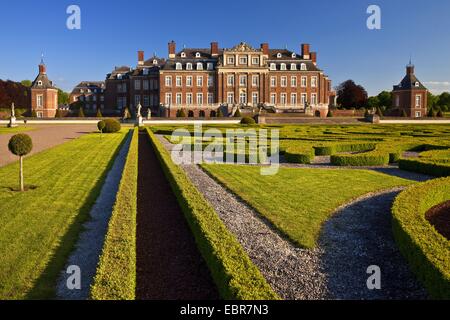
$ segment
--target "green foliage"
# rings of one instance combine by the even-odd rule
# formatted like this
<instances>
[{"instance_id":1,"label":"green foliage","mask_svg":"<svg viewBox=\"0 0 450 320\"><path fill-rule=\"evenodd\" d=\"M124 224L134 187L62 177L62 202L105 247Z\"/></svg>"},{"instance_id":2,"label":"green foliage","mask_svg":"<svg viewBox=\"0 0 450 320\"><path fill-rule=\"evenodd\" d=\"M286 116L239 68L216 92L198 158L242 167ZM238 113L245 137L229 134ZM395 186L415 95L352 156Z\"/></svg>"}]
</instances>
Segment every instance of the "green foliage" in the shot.
<instances>
[{"instance_id":1,"label":"green foliage","mask_svg":"<svg viewBox=\"0 0 450 320\"><path fill-rule=\"evenodd\" d=\"M61 109L57 109L55 116L55 118L62 118L62 113Z\"/></svg>"},{"instance_id":2,"label":"green foliage","mask_svg":"<svg viewBox=\"0 0 450 320\"><path fill-rule=\"evenodd\" d=\"M186 118L186 114L184 109L179 109L177 112L176 117L181 118Z\"/></svg>"},{"instance_id":3,"label":"green foliage","mask_svg":"<svg viewBox=\"0 0 450 320\"><path fill-rule=\"evenodd\" d=\"M409 117L408 116L405 110L402 110L402 112L401 116L405 118Z\"/></svg>"},{"instance_id":4,"label":"green foliage","mask_svg":"<svg viewBox=\"0 0 450 320\"><path fill-rule=\"evenodd\" d=\"M234 117L239 118L241 118L242 117L241 112L239 108L237 108L236 113L235 111Z\"/></svg>"},{"instance_id":5,"label":"green foliage","mask_svg":"<svg viewBox=\"0 0 450 320\"><path fill-rule=\"evenodd\" d=\"M372 109L375 108L376 108L380 106L380 102L377 96L373 97L370 97L368 98L367 107Z\"/></svg>"},{"instance_id":6,"label":"green foliage","mask_svg":"<svg viewBox=\"0 0 450 320\"><path fill-rule=\"evenodd\" d=\"M58 89L58 104L69 104L70 102L69 94L65 92L60 89Z\"/></svg>"},{"instance_id":7,"label":"green foliage","mask_svg":"<svg viewBox=\"0 0 450 320\"><path fill-rule=\"evenodd\" d=\"M304 146L305 147L299 146L293 146L285 149L284 154L286 161L290 163L309 164L313 161L314 157L314 150L312 147Z\"/></svg>"},{"instance_id":8,"label":"green foliage","mask_svg":"<svg viewBox=\"0 0 450 320\"><path fill-rule=\"evenodd\" d=\"M240 123L246 125L254 125L256 122L253 118L246 116L247 117L243 117Z\"/></svg>"},{"instance_id":9,"label":"green foliage","mask_svg":"<svg viewBox=\"0 0 450 320\"><path fill-rule=\"evenodd\" d=\"M85 117L83 106L82 108L81 106L78 112L78 117L83 118Z\"/></svg>"},{"instance_id":10,"label":"green foliage","mask_svg":"<svg viewBox=\"0 0 450 320\"><path fill-rule=\"evenodd\" d=\"M450 299L450 241L438 232L426 219L426 212L433 207L450 200L450 178L444 178L430 181L412 186L398 196L392 208L393 218L393 228L394 236L400 250L409 263L413 271L434 299Z\"/></svg>"},{"instance_id":11,"label":"green foliage","mask_svg":"<svg viewBox=\"0 0 450 320\"><path fill-rule=\"evenodd\" d=\"M444 117L444 114L442 110L441 109L440 107L437 113L437 117L441 117L440 118Z\"/></svg>"},{"instance_id":12,"label":"green foliage","mask_svg":"<svg viewBox=\"0 0 450 320\"><path fill-rule=\"evenodd\" d=\"M11 153L18 156L24 156L30 153L33 147L33 145L32 140L30 136L26 134L15 134L9 141L8 148Z\"/></svg>"},{"instance_id":13,"label":"green foliage","mask_svg":"<svg viewBox=\"0 0 450 320\"><path fill-rule=\"evenodd\" d=\"M358 155L351 155L347 154L339 155L331 155L331 163L338 166L381 166L388 165L390 160L389 154L380 152L372 152Z\"/></svg>"},{"instance_id":14,"label":"green foliage","mask_svg":"<svg viewBox=\"0 0 450 320\"><path fill-rule=\"evenodd\" d=\"M20 83L24 86L29 88L30 87L32 86L32 81L30 80L22 80Z\"/></svg>"},{"instance_id":15,"label":"green foliage","mask_svg":"<svg viewBox=\"0 0 450 320\"><path fill-rule=\"evenodd\" d=\"M383 115L383 113L380 107L377 107L376 110L376 115L380 116L381 118Z\"/></svg>"},{"instance_id":16,"label":"green foliage","mask_svg":"<svg viewBox=\"0 0 450 320\"><path fill-rule=\"evenodd\" d=\"M113 133L117 132L121 130L121 126L120 122L115 119L105 119L104 122L105 126L103 130L103 133Z\"/></svg>"},{"instance_id":17,"label":"green foliage","mask_svg":"<svg viewBox=\"0 0 450 320\"><path fill-rule=\"evenodd\" d=\"M327 117L330 118L334 117L333 113L330 109L327 114Z\"/></svg>"},{"instance_id":18,"label":"green foliage","mask_svg":"<svg viewBox=\"0 0 450 320\"><path fill-rule=\"evenodd\" d=\"M252 262L240 244L225 226L217 214L207 201L192 183L181 168L173 163L170 155L161 143L149 129L147 130L164 171L169 181L187 221L196 240L197 245L211 272L213 278L223 299L242 300L270 300L279 298L266 281L258 269Z\"/></svg>"},{"instance_id":19,"label":"green foliage","mask_svg":"<svg viewBox=\"0 0 450 320\"><path fill-rule=\"evenodd\" d=\"M31 115L32 118L37 118L37 112L34 110L32 110Z\"/></svg>"},{"instance_id":20,"label":"green foliage","mask_svg":"<svg viewBox=\"0 0 450 320\"><path fill-rule=\"evenodd\" d=\"M95 300L135 300L136 275L136 219L137 205L136 201L137 197L138 161L138 130L136 127L133 132L129 150L121 179L107 233L97 269L91 288L91 298Z\"/></svg>"},{"instance_id":21,"label":"green foliage","mask_svg":"<svg viewBox=\"0 0 450 320\"><path fill-rule=\"evenodd\" d=\"M222 109L223 108L218 108L216 115L217 118L223 118L224 116Z\"/></svg>"},{"instance_id":22,"label":"green foliage","mask_svg":"<svg viewBox=\"0 0 450 320\"><path fill-rule=\"evenodd\" d=\"M383 107L390 108L392 105L392 93L387 91L382 91L377 97L379 101L379 107Z\"/></svg>"},{"instance_id":23,"label":"green foliage","mask_svg":"<svg viewBox=\"0 0 450 320\"><path fill-rule=\"evenodd\" d=\"M97 117L98 118L102 118L103 116L100 108L97 108L96 118Z\"/></svg>"},{"instance_id":24,"label":"green foliage","mask_svg":"<svg viewBox=\"0 0 450 320\"><path fill-rule=\"evenodd\" d=\"M403 170L415 172L437 177L445 177L450 176L450 163L429 160L415 159L399 159L399 168Z\"/></svg>"},{"instance_id":25,"label":"green foliage","mask_svg":"<svg viewBox=\"0 0 450 320\"><path fill-rule=\"evenodd\" d=\"M97 125L98 130L99 130L102 134L104 129L106 125L106 124L104 120L102 120L98 122Z\"/></svg>"}]
</instances>

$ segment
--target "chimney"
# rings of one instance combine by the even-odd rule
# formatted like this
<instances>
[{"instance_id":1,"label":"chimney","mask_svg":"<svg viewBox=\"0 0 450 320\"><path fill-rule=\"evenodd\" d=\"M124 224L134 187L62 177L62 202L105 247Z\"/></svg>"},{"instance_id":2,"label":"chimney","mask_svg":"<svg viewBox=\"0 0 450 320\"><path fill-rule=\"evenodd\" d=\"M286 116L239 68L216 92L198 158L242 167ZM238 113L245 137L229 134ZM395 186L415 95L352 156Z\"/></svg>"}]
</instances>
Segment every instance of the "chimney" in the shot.
<instances>
[{"instance_id":1,"label":"chimney","mask_svg":"<svg viewBox=\"0 0 450 320\"><path fill-rule=\"evenodd\" d=\"M142 50L138 51L138 65L140 66L144 65L144 51L140 51Z\"/></svg>"},{"instance_id":2,"label":"chimney","mask_svg":"<svg viewBox=\"0 0 450 320\"><path fill-rule=\"evenodd\" d=\"M264 55L268 56L269 54L269 44L267 43L262 43L261 45L261 49Z\"/></svg>"},{"instance_id":3,"label":"chimney","mask_svg":"<svg viewBox=\"0 0 450 320\"><path fill-rule=\"evenodd\" d=\"M310 58L310 45L308 44L302 44L301 46L301 50L303 59L309 60Z\"/></svg>"},{"instance_id":4,"label":"chimney","mask_svg":"<svg viewBox=\"0 0 450 320\"><path fill-rule=\"evenodd\" d=\"M175 58L176 54L176 44L173 40L168 44L169 58L170 59L171 59Z\"/></svg>"},{"instance_id":5,"label":"chimney","mask_svg":"<svg viewBox=\"0 0 450 320\"><path fill-rule=\"evenodd\" d=\"M415 67L414 65L410 63L411 64L408 64L406 68L407 72L407 75L414 75L415 71Z\"/></svg>"},{"instance_id":6,"label":"chimney","mask_svg":"<svg viewBox=\"0 0 450 320\"><path fill-rule=\"evenodd\" d=\"M315 66L317 63L317 52L311 52L310 55L311 55L311 59Z\"/></svg>"},{"instance_id":7,"label":"chimney","mask_svg":"<svg viewBox=\"0 0 450 320\"><path fill-rule=\"evenodd\" d=\"M46 74L46 68L45 64L41 63L39 66L39 74Z\"/></svg>"},{"instance_id":8,"label":"chimney","mask_svg":"<svg viewBox=\"0 0 450 320\"><path fill-rule=\"evenodd\" d=\"M211 45L211 56L213 56L214 57L219 55L219 47L218 42L212 42Z\"/></svg>"}]
</instances>

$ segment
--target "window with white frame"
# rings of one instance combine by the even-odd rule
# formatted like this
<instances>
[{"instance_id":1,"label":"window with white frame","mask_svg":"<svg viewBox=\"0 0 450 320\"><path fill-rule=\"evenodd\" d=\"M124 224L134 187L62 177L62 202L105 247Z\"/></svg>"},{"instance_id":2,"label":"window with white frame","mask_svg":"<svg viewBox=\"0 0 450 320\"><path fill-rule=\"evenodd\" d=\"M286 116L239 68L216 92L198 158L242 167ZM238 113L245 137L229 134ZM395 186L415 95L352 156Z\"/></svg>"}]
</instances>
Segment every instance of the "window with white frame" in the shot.
<instances>
[{"instance_id":1,"label":"window with white frame","mask_svg":"<svg viewBox=\"0 0 450 320\"><path fill-rule=\"evenodd\" d=\"M258 87L259 85L259 75L253 75L252 78L252 86L254 87Z\"/></svg>"},{"instance_id":2,"label":"window with white frame","mask_svg":"<svg viewBox=\"0 0 450 320\"><path fill-rule=\"evenodd\" d=\"M186 53L184 52L181 53L181 58L185 58L186 57Z\"/></svg>"},{"instance_id":3,"label":"window with white frame","mask_svg":"<svg viewBox=\"0 0 450 320\"><path fill-rule=\"evenodd\" d=\"M37 95L37 106L38 108L42 108L43 106L43 95Z\"/></svg>"},{"instance_id":4,"label":"window with white frame","mask_svg":"<svg viewBox=\"0 0 450 320\"><path fill-rule=\"evenodd\" d=\"M282 63L280 68L282 71L286 71L287 70L286 65L285 63Z\"/></svg>"},{"instance_id":5,"label":"window with white frame","mask_svg":"<svg viewBox=\"0 0 450 320\"><path fill-rule=\"evenodd\" d=\"M247 56L240 56L239 59L239 64L242 65L247 65L248 61L247 63L248 59L247 61Z\"/></svg>"},{"instance_id":6,"label":"window with white frame","mask_svg":"<svg viewBox=\"0 0 450 320\"><path fill-rule=\"evenodd\" d=\"M287 94L285 93L281 93L280 100L280 104L282 105L286 105L287 103Z\"/></svg>"},{"instance_id":7,"label":"window with white frame","mask_svg":"<svg viewBox=\"0 0 450 320\"><path fill-rule=\"evenodd\" d=\"M177 93L176 96L176 105L181 105L182 103L182 93Z\"/></svg>"},{"instance_id":8,"label":"window with white frame","mask_svg":"<svg viewBox=\"0 0 450 320\"><path fill-rule=\"evenodd\" d=\"M213 63L207 63L207 70L211 71L212 69L213 71L214 67Z\"/></svg>"},{"instance_id":9,"label":"window with white frame","mask_svg":"<svg viewBox=\"0 0 450 320\"><path fill-rule=\"evenodd\" d=\"M259 103L258 94L257 92L253 92L252 95L252 103L253 105L257 105Z\"/></svg>"},{"instance_id":10,"label":"window with white frame","mask_svg":"<svg viewBox=\"0 0 450 320\"><path fill-rule=\"evenodd\" d=\"M281 79L281 87L287 87L287 78L286 76L282 76Z\"/></svg>"},{"instance_id":11,"label":"window with white frame","mask_svg":"<svg viewBox=\"0 0 450 320\"><path fill-rule=\"evenodd\" d=\"M239 95L239 103L242 104L247 104L247 94L245 92L241 92Z\"/></svg>"},{"instance_id":12,"label":"window with white frame","mask_svg":"<svg viewBox=\"0 0 450 320\"><path fill-rule=\"evenodd\" d=\"M202 87L203 85L203 76L197 76L197 87Z\"/></svg>"},{"instance_id":13,"label":"window with white frame","mask_svg":"<svg viewBox=\"0 0 450 320\"><path fill-rule=\"evenodd\" d=\"M255 65L259 65L259 57L252 57L252 64Z\"/></svg>"},{"instance_id":14,"label":"window with white frame","mask_svg":"<svg viewBox=\"0 0 450 320\"><path fill-rule=\"evenodd\" d=\"M234 86L234 75L228 75L227 78L227 85L230 86Z\"/></svg>"},{"instance_id":15,"label":"window with white frame","mask_svg":"<svg viewBox=\"0 0 450 320\"><path fill-rule=\"evenodd\" d=\"M302 93L301 96L301 104L304 105L307 103L307 95L306 93Z\"/></svg>"},{"instance_id":16,"label":"window with white frame","mask_svg":"<svg viewBox=\"0 0 450 320\"><path fill-rule=\"evenodd\" d=\"M213 87L214 85L214 76L212 75L208 75L208 87Z\"/></svg>"},{"instance_id":17,"label":"window with white frame","mask_svg":"<svg viewBox=\"0 0 450 320\"><path fill-rule=\"evenodd\" d=\"M270 86L272 87L276 87L277 83L277 81L276 77L271 77L270 82Z\"/></svg>"},{"instance_id":18,"label":"window with white frame","mask_svg":"<svg viewBox=\"0 0 450 320\"><path fill-rule=\"evenodd\" d=\"M148 80L144 80L143 83L143 88L144 90L148 90L149 88L149 81Z\"/></svg>"},{"instance_id":19,"label":"window with white frame","mask_svg":"<svg viewBox=\"0 0 450 320\"><path fill-rule=\"evenodd\" d=\"M315 93L311 94L311 103L312 105L316 105L317 103L317 95L318 94Z\"/></svg>"},{"instance_id":20,"label":"window with white frame","mask_svg":"<svg viewBox=\"0 0 450 320\"><path fill-rule=\"evenodd\" d=\"M291 57L294 58L296 58L297 54L296 56L296 53L292 53Z\"/></svg>"},{"instance_id":21,"label":"window with white frame","mask_svg":"<svg viewBox=\"0 0 450 320\"><path fill-rule=\"evenodd\" d=\"M148 107L149 105L149 96L147 95L146 94L143 98L143 102L145 107Z\"/></svg>"},{"instance_id":22,"label":"window with white frame","mask_svg":"<svg viewBox=\"0 0 450 320\"><path fill-rule=\"evenodd\" d=\"M233 61L235 61L233 56L228 56L227 60L227 64L230 65L234 65L235 62Z\"/></svg>"},{"instance_id":23,"label":"window with white frame","mask_svg":"<svg viewBox=\"0 0 450 320\"><path fill-rule=\"evenodd\" d=\"M192 70L193 68L192 63L187 63L186 66L186 70Z\"/></svg>"},{"instance_id":24,"label":"window with white frame","mask_svg":"<svg viewBox=\"0 0 450 320\"><path fill-rule=\"evenodd\" d=\"M302 63L301 65L301 69L302 71L306 71L307 69L307 67L305 63Z\"/></svg>"},{"instance_id":25,"label":"window with white frame","mask_svg":"<svg viewBox=\"0 0 450 320\"><path fill-rule=\"evenodd\" d=\"M275 63L271 63L270 66L270 70L275 71L276 69L276 64Z\"/></svg>"},{"instance_id":26,"label":"window with white frame","mask_svg":"<svg viewBox=\"0 0 450 320\"><path fill-rule=\"evenodd\" d=\"M210 105L214 104L214 93L208 93L207 96L208 102L206 102Z\"/></svg>"},{"instance_id":27,"label":"window with white frame","mask_svg":"<svg viewBox=\"0 0 450 320\"><path fill-rule=\"evenodd\" d=\"M197 105L201 106L202 104L203 106L203 93L197 93L197 98L196 96L197 100Z\"/></svg>"},{"instance_id":28,"label":"window with white frame","mask_svg":"<svg viewBox=\"0 0 450 320\"><path fill-rule=\"evenodd\" d=\"M297 78L296 76L292 76L291 79L291 87L295 88L296 86L297 88Z\"/></svg>"},{"instance_id":29,"label":"window with white frame","mask_svg":"<svg viewBox=\"0 0 450 320\"><path fill-rule=\"evenodd\" d=\"M247 75L241 75L239 78L239 82L240 86L246 86L247 84Z\"/></svg>"},{"instance_id":30,"label":"window with white frame","mask_svg":"<svg viewBox=\"0 0 450 320\"><path fill-rule=\"evenodd\" d=\"M417 96L416 94L415 101L415 106L419 108L423 107L422 106L422 97L419 93Z\"/></svg>"},{"instance_id":31,"label":"window with white frame","mask_svg":"<svg viewBox=\"0 0 450 320\"><path fill-rule=\"evenodd\" d=\"M227 103L230 104L234 104L234 93L232 92L228 92L227 95Z\"/></svg>"},{"instance_id":32,"label":"window with white frame","mask_svg":"<svg viewBox=\"0 0 450 320\"><path fill-rule=\"evenodd\" d=\"M416 111L415 114L416 119L417 118L421 118L422 116L421 111Z\"/></svg>"},{"instance_id":33,"label":"window with white frame","mask_svg":"<svg viewBox=\"0 0 450 320\"><path fill-rule=\"evenodd\" d=\"M198 51L196 54L196 58L200 58L201 56L201 55Z\"/></svg>"},{"instance_id":34,"label":"window with white frame","mask_svg":"<svg viewBox=\"0 0 450 320\"><path fill-rule=\"evenodd\" d=\"M188 105L192 105L193 101L193 98L192 93L187 93L186 96L186 104Z\"/></svg>"},{"instance_id":35,"label":"window with white frame","mask_svg":"<svg viewBox=\"0 0 450 320\"><path fill-rule=\"evenodd\" d=\"M191 76L187 76L186 79L186 86L188 87L192 87L193 83L193 77Z\"/></svg>"},{"instance_id":36,"label":"window with white frame","mask_svg":"<svg viewBox=\"0 0 450 320\"><path fill-rule=\"evenodd\" d=\"M140 104L141 100L141 96L139 95L135 95L135 104L136 106Z\"/></svg>"},{"instance_id":37,"label":"window with white frame","mask_svg":"<svg viewBox=\"0 0 450 320\"><path fill-rule=\"evenodd\" d=\"M172 77L170 76L166 76L165 79L165 86L167 87L171 87L172 85Z\"/></svg>"},{"instance_id":38,"label":"window with white frame","mask_svg":"<svg viewBox=\"0 0 450 320\"><path fill-rule=\"evenodd\" d=\"M201 62L197 63L197 70L203 70L203 63L199 63Z\"/></svg>"},{"instance_id":39,"label":"window with white frame","mask_svg":"<svg viewBox=\"0 0 450 320\"><path fill-rule=\"evenodd\" d=\"M182 77L180 76L176 76L176 87L181 87L182 85Z\"/></svg>"},{"instance_id":40,"label":"window with white frame","mask_svg":"<svg viewBox=\"0 0 450 320\"><path fill-rule=\"evenodd\" d=\"M182 64L180 63L176 63L176 70L182 70Z\"/></svg>"},{"instance_id":41,"label":"window with white frame","mask_svg":"<svg viewBox=\"0 0 450 320\"><path fill-rule=\"evenodd\" d=\"M277 101L276 97L277 97L276 93L271 93L270 97L270 101L272 105L276 105Z\"/></svg>"},{"instance_id":42,"label":"window with white frame","mask_svg":"<svg viewBox=\"0 0 450 320\"><path fill-rule=\"evenodd\" d=\"M293 71L297 70L297 65L294 63L293 62L290 66L290 69Z\"/></svg>"},{"instance_id":43,"label":"window with white frame","mask_svg":"<svg viewBox=\"0 0 450 320\"><path fill-rule=\"evenodd\" d=\"M313 76L312 78L311 76L311 87L315 88L316 86L317 88L317 76Z\"/></svg>"},{"instance_id":44,"label":"window with white frame","mask_svg":"<svg viewBox=\"0 0 450 320\"><path fill-rule=\"evenodd\" d=\"M292 106L298 105L297 104L297 94L295 93L291 93L291 101L290 101Z\"/></svg>"},{"instance_id":45,"label":"window with white frame","mask_svg":"<svg viewBox=\"0 0 450 320\"><path fill-rule=\"evenodd\" d=\"M307 87L307 77L303 76L302 78L301 76L301 87L305 87L303 88Z\"/></svg>"},{"instance_id":46,"label":"window with white frame","mask_svg":"<svg viewBox=\"0 0 450 320\"><path fill-rule=\"evenodd\" d=\"M172 103L172 94L170 93L166 93L165 98L165 104L167 105L171 105Z\"/></svg>"}]
</instances>

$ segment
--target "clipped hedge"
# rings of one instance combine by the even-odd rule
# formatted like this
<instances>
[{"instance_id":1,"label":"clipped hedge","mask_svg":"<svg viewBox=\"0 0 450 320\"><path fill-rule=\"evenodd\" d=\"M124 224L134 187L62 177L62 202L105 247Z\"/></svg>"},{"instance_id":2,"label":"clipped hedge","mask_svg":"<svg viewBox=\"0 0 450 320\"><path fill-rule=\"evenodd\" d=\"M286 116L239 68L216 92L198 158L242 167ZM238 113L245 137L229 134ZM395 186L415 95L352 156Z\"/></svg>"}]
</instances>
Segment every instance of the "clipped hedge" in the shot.
<instances>
[{"instance_id":1,"label":"clipped hedge","mask_svg":"<svg viewBox=\"0 0 450 320\"><path fill-rule=\"evenodd\" d=\"M360 154L355 155L350 154L332 155L331 158L331 164L339 166L384 166L389 164L390 157L388 153L377 152L373 151L375 152L371 152Z\"/></svg>"},{"instance_id":2,"label":"clipped hedge","mask_svg":"<svg viewBox=\"0 0 450 320\"><path fill-rule=\"evenodd\" d=\"M415 172L429 175L437 177L445 177L450 176L450 163L446 163L437 161L426 160L414 159L399 159L399 168L403 170Z\"/></svg>"},{"instance_id":3,"label":"clipped hedge","mask_svg":"<svg viewBox=\"0 0 450 320\"><path fill-rule=\"evenodd\" d=\"M270 300L279 298L266 281L258 269L252 262L235 237L230 233L217 214L207 201L191 182L182 169L174 164L169 153L155 136L151 130L147 129L149 136L164 170L166 176L170 183L195 238L197 245L209 268L220 293L223 299L252 300Z\"/></svg>"},{"instance_id":4,"label":"clipped hedge","mask_svg":"<svg viewBox=\"0 0 450 320\"><path fill-rule=\"evenodd\" d=\"M438 299L450 299L450 242L442 235L427 221L426 216L427 211L435 206L450 200L450 178L441 178L412 186L400 194L396 199L392 208L393 218L393 230L395 239L402 253L409 263L413 271L424 285L432 297Z\"/></svg>"},{"instance_id":5,"label":"clipped hedge","mask_svg":"<svg viewBox=\"0 0 450 320\"><path fill-rule=\"evenodd\" d=\"M105 125L103 129L103 133L113 133L117 132L121 130L121 126L120 122L115 119L106 119L104 120L103 120Z\"/></svg>"},{"instance_id":6,"label":"clipped hedge","mask_svg":"<svg viewBox=\"0 0 450 320\"><path fill-rule=\"evenodd\" d=\"M314 159L315 155L315 152L313 148L309 146L294 146L290 147L287 147L283 152L286 161L292 163L306 164L310 164Z\"/></svg>"},{"instance_id":7,"label":"clipped hedge","mask_svg":"<svg viewBox=\"0 0 450 320\"><path fill-rule=\"evenodd\" d=\"M91 289L91 298L97 300L135 300L136 274L136 222L137 200L138 158L138 131L136 127L133 132L129 150L123 172L108 229L104 245L95 276Z\"/></svg>"}]
</instances>

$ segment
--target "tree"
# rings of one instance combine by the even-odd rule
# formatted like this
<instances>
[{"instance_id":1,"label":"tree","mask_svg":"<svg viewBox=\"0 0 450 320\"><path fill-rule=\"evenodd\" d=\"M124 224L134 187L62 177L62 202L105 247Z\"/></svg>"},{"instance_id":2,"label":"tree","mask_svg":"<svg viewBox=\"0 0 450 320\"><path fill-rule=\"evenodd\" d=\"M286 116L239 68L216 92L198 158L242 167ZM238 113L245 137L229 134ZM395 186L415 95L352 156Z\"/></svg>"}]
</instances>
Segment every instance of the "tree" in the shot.
<instances>
[{"instance_id":1,"label":"tree","mask_svg":"<svg viewBox=\"0 0 450 320\"><path fill-rule=\"evenodd\" d=\"M20 191L23 192L24 190L23 166L23 157L31 152L33 145L32 140L29 135L23 134L17 134L12 137L9 142L8 147L11 153L19 157L20 168L19 171L19 175Z\"/></svg>"},{"instance_id":2,"label":"tree","mask_svg":"<svg viewBox=\"0 0 450 320\"><path fill-rule=\"evenodd\" d=\"M98 122L97 127L99 129L100 133L103 133L104 128L105 130L106 125L105 121L102 120Z\"/></svg>"},{"instance_id":3,"label":"tree","mask_svg":"<svg viewBox=\"0 0 450 320\"><path fill-rule=\"evenodd\" d=\"M438 112L437 113L437 117L441 117L440 118L444 117L443 111L439 108Z\"/></svg>"},{"instance_id":4,"label":"tree","mask_svg":"<svg viewBox=\"0 0 450 320\"><path fill-rule=\"evenodd\" d=\"M382 107L386 107L388 110L392 105L392 93L387 91L382 91L377 97L379 102L379 106Z\"/></svg>"},{"instance_id":5,"label":"tree","mask_svg":"<svg viewBox=\"0 0 450 320\"><path fill-rule=\"evenodd\" d=\"M57 109L55 116L55 118L62 118L62 113L60 109Z\"/></svg>"},{"instance_id":6,"label":"tree","mask_svg":"<svg viewBox=\"0 0 450 320\"><path fill-rule=\"evenodd\" d=\"M444 92L438 97L437 106L445 106L443 105L449 106L450 104L450 93L448 92Z\"/></svg>"},{"instance_id":7,"label":"tree","mask_svg":"<svg viewBox=\"0 0 450 320\"><path fill-rule=\"evenodd\" d=\"M355 84L354 80L347 80L339 85L336 89L338 95L337 102L342 106L347 109L364 107L367 105L368 97L367 91L360 85Z\"/></svg>"},{"instance_id":8,"label":"tree","mask_svg":"<svg viewBox=\"0 0 450 320\"><path fill-rule=\"evenodd\" d=\"M405 110L402 110L402 115L401 116L405 118L409 117L408 116Z\"/></svg>"},{"instance_id":9,"label":"tree","mask_svg":"<svg viewBox=\"0 0 450 320\"><path fill-rule=\"evenodd\" d=\"M177 117L182 118L186 118L186 114L184 110L185 109L181 109L177 111Z\"/></svg>"},{"instance_id":10,"label":"tree","mask_svg":"<svg viewBox=\"0 0 450 320\"><path fill-rule=\"evenodd\" d=\"M34 110L32 110L31 115L32 118L37 118L37 112Z\"/></svg>"},{"instance_id":11,"label":"tree","mask_svg":"<svg viewBox=\"0 0 450 320\"><path fill-rule=\"evenodd\" d=\"M235 117L239 118L242 117L241 113L239 108L238 107L235 113L234 116Z\"/></svg>"},{"instance_id":12,"label":"tree","mask_svg":"<svg viewBox=\"0 0 450 320\"><path fill-rule=\"evenodd\" d=\"M430 92L428 92L428 96L427 103L428 110L436 106L438 102L439 97L434 95Z\"/></svg>"},{"instance_id":13,"label":"tree","mask_svg":"<svg viewBox=\"0 0 450 320\"><path fill-rule=\"evenodd\" d=\"M84 112L83 107L80 107L78 114L78 117L82 118L86 117L85 116Z\"/></svg>"},{"instance_id":14,"label":"tree","mask_svg":"<svg viewBox=\"0 0 450 320\"><path fill-rule=\"evenodd\" d=\"M376 110L376 115L380 116L381 118L383 115L383 113L380 107L377 107Z\"/></svg>"},{"instance_id":15,"label":"tree","mask_svg":"<svg viewBox=\"0 0 450 320\"><path fill-rule=\"evenodd\" d=\"M70 102L69 94L65 92L60 89L58 89L58 105L65 104L69 104Z\"/></svg>"},{"instance_id":16,"label":"tree","mask_svg":"<svg viewBox=\"0 0 450 320\"><path fill-rule=\"evenodd\" d=\"M28 87L28 88L32 86L32 81L30 80L22 80L21 83L23 86Z\"/></svg>"},{"instance_id":17,"label":"tree","mask_svg":"<svg viewBox=\"0 0 450 320\"><path fill-rule=\"evenodd\" d=\"M367 103L367 107L372 109L377 107L380 106L380 102L377 96L373 96L375 97L369 97Z\"/></svg>"}]
</instances>

